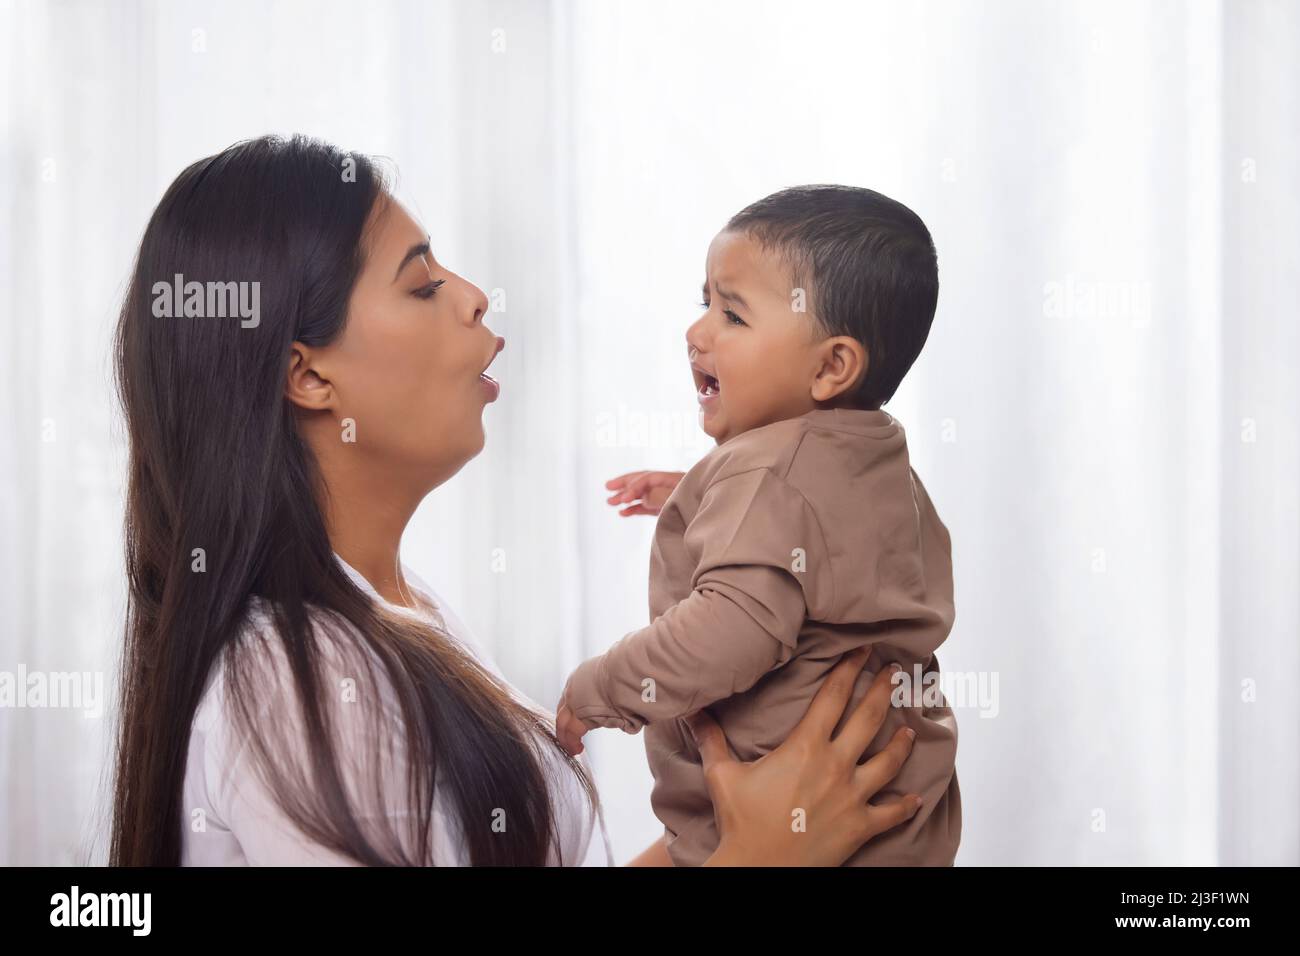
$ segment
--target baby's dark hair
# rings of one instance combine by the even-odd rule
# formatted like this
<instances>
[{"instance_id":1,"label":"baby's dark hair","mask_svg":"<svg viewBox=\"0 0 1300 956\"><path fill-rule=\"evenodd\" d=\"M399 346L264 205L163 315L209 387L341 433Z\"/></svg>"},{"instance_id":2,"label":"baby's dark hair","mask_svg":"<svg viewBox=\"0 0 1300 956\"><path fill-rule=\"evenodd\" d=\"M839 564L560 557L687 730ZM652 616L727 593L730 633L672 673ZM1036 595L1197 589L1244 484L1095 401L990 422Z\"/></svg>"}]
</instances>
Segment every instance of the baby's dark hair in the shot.
<instances>
[{"instance_id":1,"label":"baby's dark hair","mask_svg":"<svg viewBox=\"0 0 1300 956\"><path fill-rule=\"evenodd\" d=\"M804 288L808 306L827 335L849 335L863 344L868 353L868 371L848 400L861 407L876 408L890 399L919 354L927 338L936 308L938 289L937 259L933 241L923 221L905 205L869 189L837 185L809 185L786 188L754 203L732 217L726 229L749 235L763 246L778 252L789 265L795 288Z\"/></svg>"}]
</instances>

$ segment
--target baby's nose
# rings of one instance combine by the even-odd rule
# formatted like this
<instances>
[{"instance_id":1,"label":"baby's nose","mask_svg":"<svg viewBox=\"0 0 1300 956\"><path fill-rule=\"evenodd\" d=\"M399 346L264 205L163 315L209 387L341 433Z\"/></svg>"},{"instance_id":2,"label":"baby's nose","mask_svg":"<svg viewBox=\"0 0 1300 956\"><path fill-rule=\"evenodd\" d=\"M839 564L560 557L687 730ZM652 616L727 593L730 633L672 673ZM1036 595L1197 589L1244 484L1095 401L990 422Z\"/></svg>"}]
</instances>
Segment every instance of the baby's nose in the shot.
<instances>
[{"instance_id":1,"label":"baby's nose","mask_svg":"<svg viewBox=\"0 0 1300 956\"><path fill-rule=\"evenodd\" d=\"M705 351L704 333L702 327L702 319L689 327L686 334L686 341L688 352L689 360L694 361L700 352Z\"/></svg>"}]
</instances>

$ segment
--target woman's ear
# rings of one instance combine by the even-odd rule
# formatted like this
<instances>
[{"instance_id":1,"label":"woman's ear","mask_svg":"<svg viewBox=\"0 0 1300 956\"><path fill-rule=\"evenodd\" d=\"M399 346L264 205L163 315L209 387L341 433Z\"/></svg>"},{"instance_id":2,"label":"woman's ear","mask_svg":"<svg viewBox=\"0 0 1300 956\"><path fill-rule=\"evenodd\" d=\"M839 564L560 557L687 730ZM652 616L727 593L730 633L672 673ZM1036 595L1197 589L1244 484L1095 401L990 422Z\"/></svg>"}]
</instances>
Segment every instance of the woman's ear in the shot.
<instances>
[{"instance_id":1,"label":"woman's ear","mask_svg":"<svg viewBox=\"0 0 1300 956\"><path fill-rule=\"evenodd\" d=\"M296 341L292 343L284 395L299 408L310 411L330 410L335 404L335 391L329 380L319 370L320 354L310 347Z\"/></svg>"},{"instance_id":2,"label":"woman's ear","mask_svg":"<svg viewBox=\"0 0 1300 956\"><path fill-rule=\"evenodd\" d=\"M818 402L827 402L844 393L851 391L865 378L869 363L869 358L865 347L857 340L849 336L836 336L828 338L819 344L820 363L812 384L811 397Z\"/></svg>"}]
</instances>

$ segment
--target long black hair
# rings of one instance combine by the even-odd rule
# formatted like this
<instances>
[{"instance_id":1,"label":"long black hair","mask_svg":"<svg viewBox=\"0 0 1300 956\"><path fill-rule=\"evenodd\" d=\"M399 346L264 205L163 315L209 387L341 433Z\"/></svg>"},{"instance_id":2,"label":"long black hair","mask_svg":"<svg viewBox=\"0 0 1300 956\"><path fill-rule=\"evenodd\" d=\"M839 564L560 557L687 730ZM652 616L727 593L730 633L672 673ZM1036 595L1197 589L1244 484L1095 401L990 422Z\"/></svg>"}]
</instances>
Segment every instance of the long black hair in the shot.
<instances>
[{"instance_id":1,"label":"long black hair","mask_svg":"<svg viewBox=\"0 0 1300 956\"><path fill-rule=\"evenodd\" d=\"M557 828L542 747L564 753L543 715L526 705L437 628L385 611L356 586L335 559L321 510L327 490L284 393L291 342L326 345L344 329L350 295L365 258L366 225L377 203L389 201L388 186L372 161L303 136L245 141L187 167L172 183L148 222L115 334L115 371L129 438L129 479L125 533L129 604L123 664L110 860L115 865L176 865L192 808L182 807L182 786L192 719L214 664L224 662L224 691L261 774L283 810L311 840L365 864L430 863L434 783L453 807L472 864L544 864ZM258 312L254 319L166 317L168 286L183 283L256 283ZM408 769L402 791L384 793L384 758L401 755ZM364 724L339 705L338 673L352 676ZM363 809L394 796L409 815L377 820ZM343 769L360 759L375 792L358 792ZM393 687L399 711L385 715L379 681ZM564 754L592 802L597 796L583 767ZM344 732L363 742L361 755L340 744ZM261 610L268 627L251 628L251 613Z\"/></svg>"}]
</instances>

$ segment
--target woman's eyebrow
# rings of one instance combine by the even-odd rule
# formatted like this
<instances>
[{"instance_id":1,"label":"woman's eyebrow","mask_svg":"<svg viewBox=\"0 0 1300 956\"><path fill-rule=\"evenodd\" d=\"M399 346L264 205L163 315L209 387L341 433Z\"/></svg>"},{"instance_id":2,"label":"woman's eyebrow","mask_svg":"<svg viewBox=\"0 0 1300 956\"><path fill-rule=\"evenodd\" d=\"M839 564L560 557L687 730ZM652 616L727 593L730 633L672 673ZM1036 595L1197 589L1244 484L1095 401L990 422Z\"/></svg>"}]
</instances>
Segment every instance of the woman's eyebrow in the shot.
<instances>
[{"instance_id":1,"label":"woman's eyebrow","mask_svg":"<svg viewBox=\"0 0 1300 956\"><path fill-rule=\"evenodd\" d=\"M425 241L414 245L407 251L396 270L393 281L394 283L408 263L415 259L423 256L431 251L430 243L427 239Z\"/></svg>"}]
</instances>

